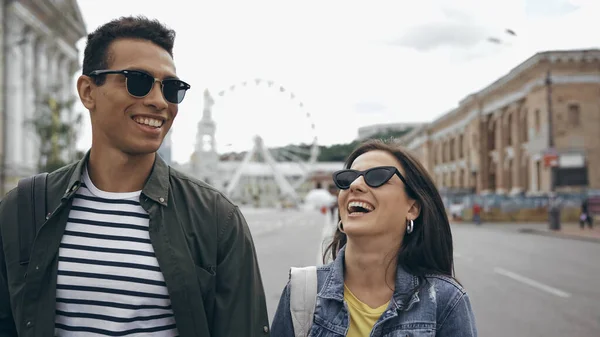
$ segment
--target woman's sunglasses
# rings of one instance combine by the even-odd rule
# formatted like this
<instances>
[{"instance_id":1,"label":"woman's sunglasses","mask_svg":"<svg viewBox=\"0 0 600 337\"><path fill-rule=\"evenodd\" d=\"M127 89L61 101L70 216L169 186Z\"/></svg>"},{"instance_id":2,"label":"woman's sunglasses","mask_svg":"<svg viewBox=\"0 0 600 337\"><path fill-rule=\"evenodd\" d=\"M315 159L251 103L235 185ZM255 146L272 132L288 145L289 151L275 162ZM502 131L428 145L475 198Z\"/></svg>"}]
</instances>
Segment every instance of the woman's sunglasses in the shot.
<instances>
[{"instance_id":1,"label":"woman's sunglasses","mask_svg":"<svg viewBox=\"0 0 600 337\"><path fill-rule=\"evenodd\" d=\"M371 187L376 188L381 186L391 179L396 174L404 184L408 186L404 178L397 168L392 166L381 166L379 167L375 167L362 171L347 169L337 171L333 173L333 179L336 186L340 189L345 190L351 187L350 186L358 177L363 176L366 184Z\"/></svg>"},{"instance_id":2,"label":"woman's sunglasses","mask_svg":"<svg viewBox=\"0 0 600 337\"><path fill-rule=\"evenodd\" d=\"M185 96L187 90L191 88L190 85L178 79L170 78L162 80L155 78L149 74L141 71L131 70L95 70L88 75L91 77L109 74L120 74L125 76L126 80L126 87L129 94L134 97L138 98L142 98L148 95L152 89L155 82L159 82L161 85L163 96L169 103L178 104L182 102Z\"/></svg>"}]
</instances>

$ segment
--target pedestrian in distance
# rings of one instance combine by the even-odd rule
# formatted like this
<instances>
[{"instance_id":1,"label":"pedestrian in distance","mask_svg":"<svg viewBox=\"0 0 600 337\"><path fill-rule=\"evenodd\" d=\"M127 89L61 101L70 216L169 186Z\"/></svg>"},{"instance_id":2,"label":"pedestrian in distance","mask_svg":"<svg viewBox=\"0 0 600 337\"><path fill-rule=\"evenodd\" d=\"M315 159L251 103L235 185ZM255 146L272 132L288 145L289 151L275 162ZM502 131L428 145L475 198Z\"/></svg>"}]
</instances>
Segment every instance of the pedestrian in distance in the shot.
<instances>
[{"instance_id":1,"label":"pedestrian in distance","mask_svg":"<svg viewBox=\"0 0 600 337\"><path fill-rule=\"evenodd\" d=\"M586 222L588 226L591 230L593 227L593 216L590 212L589 207L589 200L590 199L586 198L582 201L581 207L581 211L579 221L580 227L581 229L585 229Z\"/></svg>"}]
</instances>

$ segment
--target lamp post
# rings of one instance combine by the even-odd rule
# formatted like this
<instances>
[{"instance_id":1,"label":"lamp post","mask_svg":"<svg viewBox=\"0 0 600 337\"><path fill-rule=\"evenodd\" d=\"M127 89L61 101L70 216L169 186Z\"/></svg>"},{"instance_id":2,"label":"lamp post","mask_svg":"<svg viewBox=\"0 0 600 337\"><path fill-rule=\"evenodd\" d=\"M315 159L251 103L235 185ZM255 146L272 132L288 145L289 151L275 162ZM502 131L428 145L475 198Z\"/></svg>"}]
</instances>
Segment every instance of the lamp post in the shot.
<instances>
[{"instance_id":1,"label":"lamp post","mask_svg":"<svg viewBox=\"0 0 600 337\"><path fill-rule=\"evenodd\" d=\"M548 221L549 229L552 230L557 231L561 229L560 216L560 207L555 193L556 183L556 168L554 164L550 164L550 191L548 205ZM552 84L551 71L550 66L548 66L545 82L547 98L548 128L548 146L549 150L554 157L555 154L555 146L553 126Z\"/></svg>"}]
</instances>

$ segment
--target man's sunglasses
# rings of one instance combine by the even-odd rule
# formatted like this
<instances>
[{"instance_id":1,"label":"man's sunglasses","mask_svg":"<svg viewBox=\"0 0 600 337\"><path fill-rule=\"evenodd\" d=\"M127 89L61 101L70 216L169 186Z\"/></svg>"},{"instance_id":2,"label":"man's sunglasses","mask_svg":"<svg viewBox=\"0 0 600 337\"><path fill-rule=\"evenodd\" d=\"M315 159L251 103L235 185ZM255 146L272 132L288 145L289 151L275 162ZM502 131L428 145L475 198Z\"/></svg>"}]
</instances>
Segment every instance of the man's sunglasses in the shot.
<instances>
[{"instance_id":1,"label":"man's sunglasses","mask_svg":"<svg viewBox=\"0 0 600 337\"><path fill-rule=\"evenodd\" d=\"M159 82L161 85L163 96L169 103L178 104L182 102L185 96L187 90L191 88L190 85L178 79L170 78L162 80L155 78L149 74L141 71L133 70L97 70L90 72L89 76L92 77L109 74L120 74L125 76L126 80L126 87L129 94L134 97L138 98L142 98L148 95L152 89L155 82Z\"/></svg>"},{"instance_id":2,"label":"man's sunglasses","mask_svg":"<svg viewBox=\"0 0 600 337\"><path fill-rule=\"evenodd\" d=\"M340 170L333 173L333 179L336 186L340 189L344 190L348 189L353 182L361 176L363 176L366 184L371 187L376 188L381 186L391 179L396 174L405 185L408 186L404 178L397 168L392 166L382 166L370 168L364 171L349 169Z\"/></svg>"}]
</instances>

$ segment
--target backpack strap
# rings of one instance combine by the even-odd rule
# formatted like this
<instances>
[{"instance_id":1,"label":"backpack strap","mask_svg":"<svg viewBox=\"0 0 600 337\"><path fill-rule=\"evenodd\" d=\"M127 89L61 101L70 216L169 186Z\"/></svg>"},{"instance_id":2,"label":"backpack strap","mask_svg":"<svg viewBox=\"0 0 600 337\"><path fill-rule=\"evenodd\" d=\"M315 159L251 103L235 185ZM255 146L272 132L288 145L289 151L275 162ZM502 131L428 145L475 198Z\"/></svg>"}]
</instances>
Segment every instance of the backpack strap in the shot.
<instances>
[{"instance_id":1,"label":"backpack strap","mask_svg":"<svg viewBox=\"0 0 600 337\"><path fill-rule=\"evenodd\" d=\"M47 173L41 173L33 176L21 179L18 183L17 191L18 211L18 220L19 236L20 254L19 261L21 265L29 263L31 249L38 231L46 219L46 183Z\"/></svg>"},{"instance_id":2,"label":"backpack strap","mask_svg":"<svg viewBox=\"0 0 600 337\"><path fill-rule=\"evenodd\" d=\"M291 267L290 271L290 310L295 333L295 337L307 337L312 325L316 302L317 292L317 273L315 265L306 267L300 268Z\"/></svg>"}]
</instances>

